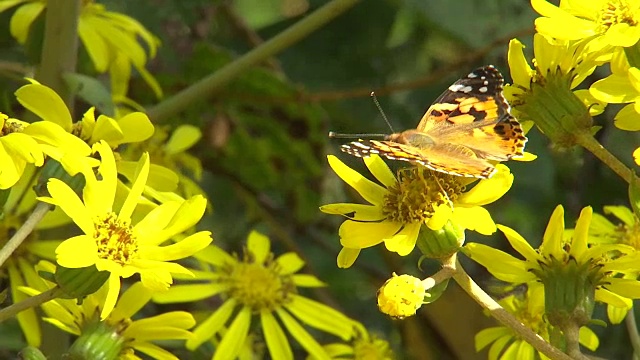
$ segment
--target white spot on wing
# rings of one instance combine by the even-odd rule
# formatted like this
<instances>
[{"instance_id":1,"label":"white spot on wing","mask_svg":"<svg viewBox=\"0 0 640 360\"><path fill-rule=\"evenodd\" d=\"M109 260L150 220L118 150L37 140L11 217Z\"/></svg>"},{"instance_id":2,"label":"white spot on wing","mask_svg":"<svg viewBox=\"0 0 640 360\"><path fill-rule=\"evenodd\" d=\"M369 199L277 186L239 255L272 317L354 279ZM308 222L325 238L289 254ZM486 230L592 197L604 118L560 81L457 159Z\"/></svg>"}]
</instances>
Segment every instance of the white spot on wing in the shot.
<instances>
[{"instance_id":1,"label":"white spot on wing","mask_svg":"<svg viewBox=\"0 0 640 360\"><path fill-rule=\"evenodd\" d=\"M461 84L454 84L448 87L449 90L455 92L460 92L467 93L472 91L474 89L470 86L465 86Z\"/></svg>"}]
</instances>

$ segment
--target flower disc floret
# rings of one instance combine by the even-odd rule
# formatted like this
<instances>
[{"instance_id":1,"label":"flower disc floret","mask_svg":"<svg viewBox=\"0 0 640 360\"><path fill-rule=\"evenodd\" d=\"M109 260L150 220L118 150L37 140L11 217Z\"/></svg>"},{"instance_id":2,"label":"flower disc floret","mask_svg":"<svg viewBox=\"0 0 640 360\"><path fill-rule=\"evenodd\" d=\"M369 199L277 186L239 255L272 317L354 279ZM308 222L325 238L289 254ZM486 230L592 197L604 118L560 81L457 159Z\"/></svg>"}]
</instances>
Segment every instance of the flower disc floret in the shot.
<instances>
[{"instance_id":1,"label":"flower disc floret","mask_svg":"<svg viewBox=\"0 0 640 360\"><path fill-rule=\"evenodd\" d=\"M385 196L382 208L382 212L388 220L406 223L414 223L427 221L433 216L440 205L448 205L452 202L465 190L465 186L460 183L460 178L444 174L436 173L424 168L420 167L401 170L399 174L397 183L388 188L388 192Z\"/></svg>"},{"instance_id":2,"label":"flower disc floret","mask_svg":"<svg viewBox=\"0 0 640 360\"><path fill-rule=\"evenodd\" d=\"M97 252L99 257L103 259L107 259L115 262L121 265L129 264L136 256L139 247L138 242L134 235L132 227L128 219L119 219L115 213L107 213L109 214L100 215L95 223L96 230L94 237L98 246Z\"/></svg>"}]
</instances>

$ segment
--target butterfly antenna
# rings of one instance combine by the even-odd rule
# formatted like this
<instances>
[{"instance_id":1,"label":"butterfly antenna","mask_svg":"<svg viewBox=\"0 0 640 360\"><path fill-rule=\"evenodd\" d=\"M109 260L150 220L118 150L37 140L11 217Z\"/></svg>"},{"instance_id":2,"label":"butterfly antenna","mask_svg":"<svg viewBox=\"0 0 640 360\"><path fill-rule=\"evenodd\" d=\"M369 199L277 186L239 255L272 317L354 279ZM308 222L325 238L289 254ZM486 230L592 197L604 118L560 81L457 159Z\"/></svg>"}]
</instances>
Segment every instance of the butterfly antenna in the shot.
<instances>
[{"instance_id":1,"label":"butterfly antenna","mask_svg":"<svg viewBox=\"0 0 640 360\"><path fill-rule=\"evenodd\" d=\"M385 122L386 122L390 129L392 133L396 133L395 132L391 124L383 110L375 94L375 92L371 92L370 96L373 98L374 103L379 111Z\"/></svg>"},{"instance_id":2,"label":"butterfly antenna","mask_svg":"<svg viewBox=\"0 0 640 360\"><path fill-rule=\"evenodd\" d=\"M355 139L366 138L379 138L383 139L389 134L380 134L362 133L350 134L342 133L338 133L331 131L330 131L328 135L330 139L331 138Z\"/></svg>"}]
</instances>

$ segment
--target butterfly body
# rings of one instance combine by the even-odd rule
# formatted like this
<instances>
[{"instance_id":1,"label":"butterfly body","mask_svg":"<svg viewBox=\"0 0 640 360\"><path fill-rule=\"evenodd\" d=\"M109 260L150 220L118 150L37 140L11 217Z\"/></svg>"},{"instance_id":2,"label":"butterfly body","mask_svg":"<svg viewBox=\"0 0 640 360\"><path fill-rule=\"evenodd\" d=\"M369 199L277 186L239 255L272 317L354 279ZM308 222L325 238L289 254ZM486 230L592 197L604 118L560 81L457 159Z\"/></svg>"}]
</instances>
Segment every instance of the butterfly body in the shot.
<instances>
[{"instance_id":1,"label":"butterfly body","mask_svg":"<svg viewBox=\"0 0 640 360\"><path fill-rule=\"evenodd\" d=\"M355 156L363 157L372 154L378 154L392 160L400 160L422 165L433 170L454 175L470 177L487 178L496 173L495 165L489 161L504 161L522 156L525 144L527 140L519 123L510 113L510 107L502 93L503 78L496 68L489 65L475 70L449 87L428 109L416 128L385 136L384 140L362 140L343 145L341 150Z\"/></svg>"}]
</instances>

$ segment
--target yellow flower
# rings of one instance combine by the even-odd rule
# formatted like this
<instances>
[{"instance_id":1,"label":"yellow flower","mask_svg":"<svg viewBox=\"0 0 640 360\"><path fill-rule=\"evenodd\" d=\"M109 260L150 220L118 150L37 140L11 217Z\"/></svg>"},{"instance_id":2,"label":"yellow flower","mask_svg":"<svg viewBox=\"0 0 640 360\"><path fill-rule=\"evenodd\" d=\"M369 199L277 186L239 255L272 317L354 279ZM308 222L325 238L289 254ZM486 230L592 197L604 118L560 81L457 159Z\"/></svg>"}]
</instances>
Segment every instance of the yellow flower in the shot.
<instances>
[{"instance_id":1,"label":"yellow flower","mask_svg":"<svg viewBox=\"0 0 640 360\"><path fill-rule=\"evenodd\" d=\"M14 119L9 119L7 115L0 113L0 162L2 165L0 172L0 189L7 189L14 185L21 177L28 163L34 164L37 166L42 166L44 162L44 155L36 140L21 131L30 124Z\"/></svg>"},{"instance_id":2,"label":"yellow flower","mask_svg":"<svg viewBox=\"0 0 640 360\"><path fill-rule=\"evenodd\" d=\"M59 95L49 88L32 80L32 84L26 85L16 91L17 99L22 105L45 121L31 124L36 125L35 129L46 126L44 135L32 131L34 137L39 141L53 146L43 147L43 151L49 156L61 162L67 172L74 174L78 172L85 162L71 159L62 160L62 156L87 156L90 152L90 148L87 143L92 145L103 139L114 149L124 144L129 144L147 140L154 134L154 127L145 113L137 112L130 113L117 120L102 114L96 120L93 107L84 114L82 121L73 124L71 115ZM173 171L152 163L147 185L158 191L172 191L176 189L178 181L178 177ZM136 162L122 159L118 155L117 162L118 172L131 181L135 178ZM95 159L88 159L89 163L96 167ZM54 132L57 128L56 124L67 132L60 131Z\"/></svg>"},{"instance_id":3,"label":"yellow flower","mask_svg":"<svg viewBox=\"0 0 640 360\"><path fill-rule=\"evenodd\" d=\"M356 330L356 334L352 340L348 343L333 343L323 346L326 352L330 355L331 359L340 360L394 360L396 357L390 346L389 342L378 336L369 333L365 327L361 324L356 322L354 325ZM308 357L308 360L316 359L312 357Z\"/></svg>"},{"instance_id":4,"label":"yellow flower","mask_svg":"<svg viewBox=\"0 0 640 360\"><path fill-rule=\"evenodd\" d=\"M547 341L551 341L554 327L548 323L544 316L544 290L540 283L530 283L524 296L516 292L501 299L499 303L519 321ZM540 358L544 360L545 356L524 340L516 336L511 329L505 326L496 326L481 330L475 337L475 347L478 352L491 344L489 355L490 359L517 359L526 358L531 359ZM594 352L599 346L599 340L596 334L587 327L581 327L579 331L579 343Z\"/></svg>"},{"instance_id":5,"label":"yellow flower","mask_svg":"<svg viewBox=\"0 0 640 360\"><path fill-rule=\"evenodd\" d=\"M570 315L572 321L584 326L590 319L593 308L593 299L621 308L628 306L628 299L640 298L640 282L634 279L621 278L616 275L628 273L638 261L638 256L633 248L623 245L606 245L588 246L588 234L593 212L589 206L583 209L569 243L563 242L564 224L564 209L559 204L552 215L538 250L532 248L526 240L513 230L505 226L498 225L514 249L521 254L524 260L519 259L501 251L479 243L469 243L465 245L465 253L482 265L498 279L517 284L526 283L531 285L539 281L544 285L545 295L545 313L552 325L557 325L558 317ZM613 258L608 255L615 250L620 256Z\"/></svg>"},{"instance_id":6,"label":"yellow flower","mask_svg":"<svg viewBox=\"0 0 640 360\"><path fill-rule=\"evenodd\" d=\"M388 250L405 257L414 249L418 235L423 225L432 230L441 230L449 220L465 229L473 230L486 235L495 233L496 227L488 211L482 207L502 197L509 189L513 182L513 176L507 167L501 164L497 165L498 172L491 178L478 181L474 187L465 192L467 188L475 179L454 176L431 171L423 167L417 167L401 170L396 178L386 164L377 156L365 157L364 161L369 170L383 186L376 184L347 166L334 156L329 155L328 160L330 165L339 177L356 190L370 205L343 203L323 205L319 209L325 213L342 215L347 218L340 227L339 232L341 244L343 248L338 257L338 267L350 267L356 259L361 249L373 246L383 242Z\"/></svg>"},{"instance_id":7,"label":"yellow flower","mask_svg":"<svg viewBox=\"0 0 640 360\"><path fill-rule=\"evenodd\" d=\"M426 294L425 284L418 278L405 274L399 276L394 273L392 278L388 279L383 286L379 289L377 294L378 300L378 306L381 312L390 316L400 319L415 315L416 311L423 305Z\"/></svg>"},{"instance_id":8,"label":"yellow flower","mask_svg":"<svg viewBox=\"0 0 640 360\"><path fill-rule=\"evenodd\" d=\"M209 231L204 231L193 234L172 245L160 246L160 244L194 226L202 216L206 205L206 200L200 196L196 196L186 201L173 201L158 206L137 223L132 223L134 212L145 185L149 171L149 155L143 155L138 163L137 176L125 201L119 211L113 208L117 184L117 174L114 156L110 148L105 142L101 141L94 146L102 159L98 172L102 180L98 180L91 167L85 166L83 171L86 181L82 201L70 187L58 179L50 179L47 186L51 197L39 199L60 207L80 228L84 234L65 240L56 250L58 264L67 268L81 268L95 265L98 271L109 271L109 293L100 317L106 318L115 304L120 288L120 278L127 278L139 272L143 285L155 291L166 290L172 282L171 273L191 274L187 269L171 261L190 256L208 245L212 241Z\"/></svg>"},{"instance_id":9,"label":"yellow flower","mask_svg":"<svg viewBox=\"0 0 640 360\"><path fill-rule=\"evenodd\" d=\"M635 149L632 155L636 164L640 166L640 147Z\"/></svg>"},{"instance_id":10,"label":"yellow flower","mask_svg":"<svg viewBox=\"0 0 640 360\"><path fill-rule=\"evenodd\" d=\"M594 98L586 89L571 91L577 86L601 64L611 58L602 50L591 50L589 39L559 43L554 42L539 34L535 34L533 68L530 67L523 52L524 46L516 39L511 40L509 45L508 60L513 83L504 88L505 96L513 107L513 113L519 119L533 121L540 130L556 144L569 147L586 136L591 136L592 116L602 113L607 105Z\"/></svg>"},{"instance_id":11,"label":"yellow flower","mask_svg":"<svg viewBox=\"0 0 640 360\"><path fill-rule=\"evenodd\" d=\"M630 67L628 62L622 57L616 57L617 61L611 63L612 74L605 78L597 81L591 85L589 90L591 95L595 98L603 102L610 103L629 103L617 112L614 118L614 125L621 130L634 131L640 131L640 70L636 67Z\"/></svg>"},{"instance_id":12,"label":"yellow flower","mask_svg":"<svg viewBox=\"0 0 640 360\"><path fill-rule=\"evenodd\" d=\"M270 240L265 236L254 231L248 237L245 253L240 260L214 246L210 246L195 257L214 268L212 270L194 271L198 284L186 285L176 285L164 293L155 294L153 298L156 302L165 303L201 301L215 295L221 295L224 302L194 330L194 339L187 341L187 349L195 349L207 340L219 335L223 338L217 345L213 359L235 359L247 340L256 316L272 359L293 359L293 354L285 329L309 354L318 359L330 359L323 348L300 323L300 321L318 330L332 334L346 340L351 338L354 330L353 321L334 309L298 294L297 287L319 287L325 285L312 275L296 274L305 264L295 253L287 253L275 258L270 251Z\"/></svg>"},{"instance_id":13,"label":"yellow flower","mask_svg":"<svg viewBox=\"0 0 640 360\"><path fill-rule=\"evenodd\" d=\"M614 224L605 217L597 213L593 213L593 219L589 228L589 236L588 240L590 244L621 244L633 247L636 251L640 251L640 222L632 211L628 208L624 206L604 206L604 213L608 215L613 215L619 220L619 224ZM630 299L621 298L620 300L625 302L625 306L619 306L607 305L607 313L610 323L617 324L622 322L633 305ZM637 279L640 269L630 270L621 276L628 279Z\"/></svg>"},{"instance_id":14,"label":"yellow flower","mask_svg":"<svg viewBox=\"0 0 640 360\"><path fill-rule=\"evenodd\" d=\"M144 67L148 59L155 57L159 43L158 39L136 20L130 17L119 13L107 11L103 5L90 1L83 1L78 23L78 33L83 44L96 69L100 73L110 71L112 95L115 101L131 101L126 98L132 65L134 67L158 97L162 97L162 91L156 80ZM32 23L37 19L46 7L47 2L42 0L19 0L0 3L0 12L23 3L15 12L11 19L10 28L12 36L23 45L27 40ZM140 45L139 39L145 43Z\"/></svg>"},{"instance_id":15,"label":"yellow flower","mask_svg":"<svg viewBox=\"0 0 640 360\"><path fill-rule=\"evenodd\" d=\"M600 37L599 41L606 45L628 47L637 43L640 38L640 3L636 0L560 0L560 7L551 4L544 0L531 0L531 4L536 11L543 16L535 20L536 30L543 35L562 40L575 40L582 39L596 35Z\"/></svg>"},{"instance_id":16,"label":"yellow flower","mask_svg":"<svg viewBox=\"0 0 640 360\"><path fill-rule=\"evenodd\" d=\"M167 340L185 340L193 338L188 330L195 325L195 320L190 313L182 311L174 311L143 318L137 317L135 321L131 318L151 300L151 293L142 283L137 282L124 291L114 308L106 318L101 318L109 290L106 283L99 291L85 297L81 304L75 299L55 299L40 305L45 314L44 321L79 337L71 347L72 351L80 358L95 358L97 354L108 354L120 359L139 359L135 352L141 352L154 359L179 359L174 354L151 342ZM41 280L41 284L36 288L21 288L26 293L33 297L55 285ZM38 268L50 272L55 272L55 266L47 262L41 262Z\"/></svg>"},{"instance_id":17,"label":"yellow flower","mask_svg":"<svg viewBox=\"0 0 640 360\"><path fill-rule=\"evenodd\" d=\"M30 84L16 90L16 98L24 107L47 120L29 123L15 119L10 119L7 115L0 113L0 163L2 167L0 171L0 189L7 189L17 182L21 176L27 164L33 164L39 167L44 164L45 155L60 161L64 155L82 158L90 155L90 147L74 136L68 133L71 128L71 118L64 102L48 87L34 88Z\"/></svg>"},{"instance_id":18,"label":"yellow flower","mask_svg":"<svg viewBox=\"0 0 640 360\"><path fill-rule=\"evenodd\" d=\"M512 105L516 108L527 100L525 96L532 91L532 84L538 84L543 86L548 82L546 77L563 77L567 79L568 88L573 89L579 85L594 72L598 65L605 63L609 59L604 52L589 51L589 41L576 41L564 43L556 43L539 34L535 34L533 40L534 58L532 62L534 66L530 66L524 54L524 45L516 39L512 39L509 44L508 59L510 71L513 83L505 87L505 94ZM578 90L573 92L588 107L592 116L602 113L605 105L591 97L587 90Z\"/></svg>"}]
</instances>

